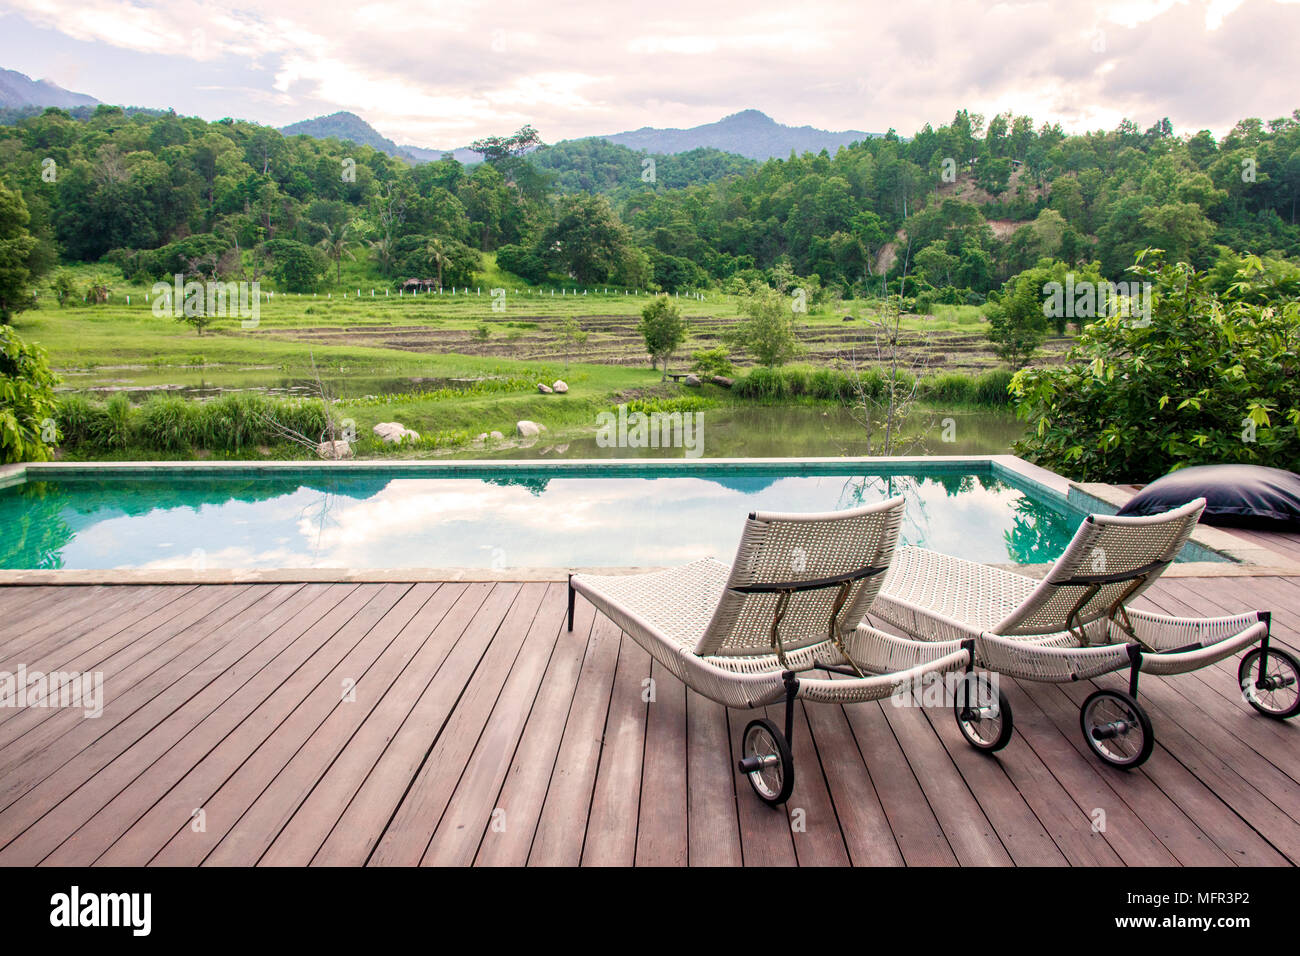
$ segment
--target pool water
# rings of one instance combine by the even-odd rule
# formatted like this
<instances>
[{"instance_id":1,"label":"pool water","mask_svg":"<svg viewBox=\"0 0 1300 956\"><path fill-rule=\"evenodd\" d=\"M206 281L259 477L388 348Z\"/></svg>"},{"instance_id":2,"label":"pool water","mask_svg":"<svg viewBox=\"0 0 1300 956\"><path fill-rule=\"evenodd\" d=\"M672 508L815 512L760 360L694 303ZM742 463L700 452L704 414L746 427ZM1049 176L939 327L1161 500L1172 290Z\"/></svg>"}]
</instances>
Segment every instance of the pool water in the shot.
<instances>
[{"instance_id":1,"label":"pool water","mask_svg":"<svg viewBox=\"0 0 1300 956\"><path fill-rule=\"evenodd\" d=\"M1043 564L1058 557L1084 516L1057 501L1038 498L992 475L941 471L930 474L866 475L834 466L809 474L806 468L728 466L665 470L639 466L598 470L554 468L466 469L448 477L389 470L202 473L159 470L105 477L78 474L25 482L0 491L0 568L13 569L379 568L661 566L711 557L731 561L747 514L754 510L808 512L846 509L901 494L907 502L902 541L987 563Z\"/></svg>"}]
</instances>

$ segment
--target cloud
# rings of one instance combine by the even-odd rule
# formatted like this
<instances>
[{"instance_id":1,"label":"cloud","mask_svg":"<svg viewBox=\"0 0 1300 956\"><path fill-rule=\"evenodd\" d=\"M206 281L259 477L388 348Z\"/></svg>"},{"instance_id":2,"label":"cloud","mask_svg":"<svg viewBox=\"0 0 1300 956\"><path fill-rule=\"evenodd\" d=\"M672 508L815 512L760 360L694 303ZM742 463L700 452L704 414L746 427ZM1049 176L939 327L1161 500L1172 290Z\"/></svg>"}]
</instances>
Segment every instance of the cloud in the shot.
<instances>
[{"instance_id":1,"label":"cloud","mask_svg":"<svg viewBox=\"0 0 1300 956\"><path fill-rule=\"evenodd\" d=\"M1146 125L1168 115L1178 129L1225 129L1247 114L1270 118L1292 112L1300 71L1290 48L1300 31L1300 4L1278 0L956 1L885 5L820 0L798 5L721 0L706 5L678 0L631 6L576 0L555 9L520 0L381 0L356 6L321 4L316 0L167 0L10 0L6 27L20 19L27 30L6 30L6 64L30 73L75 51L80 88L103 99L174 107L208 116L239 115L278 125L340 108L357 112L396 141L445 148L532 122L548 141L650 125L685 127L753 106L794 125L911 133L924 123L943 124L961 107L991 115L1009 109L1074 129L1111 128L1124 116Z\"/></svg>"}]
</instances>

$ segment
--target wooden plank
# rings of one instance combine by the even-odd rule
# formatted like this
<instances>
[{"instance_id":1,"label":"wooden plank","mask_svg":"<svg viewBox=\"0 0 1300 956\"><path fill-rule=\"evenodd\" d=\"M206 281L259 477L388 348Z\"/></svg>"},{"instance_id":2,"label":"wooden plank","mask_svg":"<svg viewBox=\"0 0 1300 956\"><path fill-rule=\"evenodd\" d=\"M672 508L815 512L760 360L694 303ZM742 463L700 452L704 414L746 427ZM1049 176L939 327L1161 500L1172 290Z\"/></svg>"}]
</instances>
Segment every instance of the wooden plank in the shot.
<instances>
[{"instance_id":1,"label":"wooden plank","mask_svg":"<svg viewBox=\"0 0 1300 956\"><path fill-rule=\"evenodd\" d=\"M652 705L646 700L648 689L643 683L652 676L652 658L625 633L620 641L611 702L604 734L604 744L598 768L591 812L587 823L581 863L592 866L633 866L637 861L638 828L648 711ZM654 686L656 699L661 689L657 680ZM678 743L685 745L685 736Z\"/></svg>"},{"instance_id":2,"label":"wooden plank","mask_svg":"<svg viewBox=\"0 0 1300 956\"><path fill-rule=\"evenodd\" d=\"M53 587L43 590L37 598L28 602L0 620L0 661L0 665L7 663L15 652L19 652L55 632L60 625L53 622L55 618L62 618L64 627L102 609L107 587Z\"/></svg>"},{"instance_id":3,"label":"wooden plank","mask_svg":"<svg viewBox=\"0 0 1300 956\"><path fill-rule=\"evenodd\" d=\"M287 619L289 614L325 594L326 585L306 587L286 586L291 596L268 609L256 604L213 633L214 640L203 640L105 704L105 715L94 721L81 721L57 742L25 760L19 770L0 778L0 846L17 831L8 830L34 818L29 813L40 808L40 800L57 803L110 763L186 701L190 696L228 668L235 668L243 655L252 653L260 636ZM346 586L339 594L345 594L352 586ZM154 740L164 739L161 731Z\"/></svg>"},{"instance_id":4,"label":"wooden plank","mask_svg":"<svg viewBox=\"0 0 1300 956\"><path fill-rule=\"evenodd\" d=\"M39 616L27 630L22 647L0 661L0 668L14 670L19 664L36 657L45 657L57 654L60 648L87 634L105 637L131 622L122 620L123 616L130 616L132 608L151 601L172 600L184 594L189 588L174 590L158 588L108 590L105 596L98 596L92 601L59 602L49 614Z\"/></svg>"},{"instance_id":5,"label":"wooden plank","mask_svg":"<svg viewBox=\"0 0 1300 956\"><path fill-rule=\"evenodd\" d=\"M652 663L649 674L654 682L655 695L645 712L645 733L640 790L640 804L635 833L635 863L642 866L684 866L688 863L689 803L687 781L688 750L687 743L686 686L657 661ZM638 691L644 671L635 681ZM623 642L628 643L632 640L624 635Z\"/></svg>"},{"instance_id":6,"label":"wooden plank","mask_svg":"<svg viewBox=\"0 0 1300 956\"><path fill-rule=\"evenodd\" d=\"M231 654L219 652L199 661L190 671L83 752L77 761L55 772L11 808L24 804L14 822L22 821L33 800L45 803L49 792L58 793L62 801L0 853L0 863L11 852L43 856L62 841L85 842L102 850L138 816L138 806L150 807L159 794L152 793L137 801L132 793L118 800L131 782L200 726L205 728L190 738L200 743L211 728L208 746L221 739L233 724L221 724L230 714L251 709L257 694L264 696L318 649L371 594L357 585L327 587L325 594L298 592L310 601L286 621L278 615L267 617L274 629L270 637L259 631L256 621L242 624L240 633L232 629ZM94 829L72 832L116 800L124 818L112 823L101 819ZM0 819L0 839L11 815L8 809ZM297 608L299 603L291 598L284 607ZM232 699L235 703L223 712L219 708ZM251 646L240 638L245 633L252 638ZM76 773L64 773L70 765L77 767Z\"/></svg>"},{"instance_id":7,"label":"wooden plank","mask_svg":"<svg viewBox=\"0 0 1300 956\"><path fill-rule=\"evenodd\" d=\"M577 865L580 861L586 821L590 811L595 778L610 701L621 632L605 615L596 618L557 756L548 784L528 858L529 866Z\"/></svg>"},{"instance_id":8,"label":"wooden plank","mask_svg":"<svg viewBox=\"0 0 1300 956\"><path fill-rule=\"evenodd\" d=\"M812 704L805 709L811 732L816 740L818 754L842 833L850 862L856 866L902 866L904 861L890 827L889 822L841 706Z\"/></svg>"},{"instance_id":9,"label":"wooden plank","mask_svg":"<svg viewBox=\"0 0 1300 956\"><path fill-rule=\"evenodd\" d=\"M372 773L368 774L311 860L314 865L362 865L367 861L418 771L442 733L453 710L509 607L508 596L488 584L471 584L438 629L460 628L455 643L375 764Z\"/></svg>"},{"instance_id":10,"label":"wooden plank","mask_svg":"<svg viewBox=\"0 0 1300 956\"><path fill-rule=\"evenodd\" d=\"M1094 757L1091 761L1068 738L1069 723L1067 715L1045 713L1029 690L1012 681L1003 680L1003 688L1009 697L1020 736L1050 771L1088 821L1127 866L1168 866L1188 863L1174 852L1175 847L1192 859L1206 849L1202 834L1167 801L1142 786L1142 777L1115 770L1105 775ZM1146 823L1147 816L1130 805L1130 800L1142 807L1145 795L1147 809L1164 816L1162 831L1173 847L1168 846ZM1211 854L1212 865L1223 865L1227 859ZM1025 683L1040 689L1049 685ZM1077 709L1073 715L1075 728L1078 723Z\"/></svg>"},{"instance_id":11,"label":"wooden plank","mask_svg":"<svg viewBox=\"0 0 1300 956\"><path fill-rule=\"evenodd\" d=\"M263 740L277 729L296 705L355 647L372 625L388 611L410 585L362 585L312 628L326 638L304 656L281 656L222 704L121 789L115 797L82 823L76 834L47 856L51 865L85 865L102 859L105 865L145 865L180 828L191 834L192 813L203 810L216 789ZM127 766L120 759L112 769Z\"/></svg>"},{"instance_id":12,"label":"wooden plank","mask_svg":"<svg viewBox=\"0 0 1300 956\"><path fill-rule=\"evenodd\" d=\"M504 686L548 587L543 583L496 585L506 608L487 650L446 723L367 862L371 865L416 865L421 861Z\"/></svg>"},{"instance_id":13,"label":"wooden plank","mask_svg":"<svg viewBox=\"0 0 1300 956\"><path fill-rule=\"evenodd\" d=\"M526 864L546 795L547 787L563 737L568 713L573 704L578 680L589 648L596 614L590 603L582 599L575 604L574 630L562 632L505 780L494 804L494 811L501 811L485 829L476 859L476 864L494 866L521 866Z\"/></svg>"},{"instance_id":14,"label":"wooden plank","mask_svg":"<svg viewBox=\"0 0 1300 956\"><path fill-rule=\"evenodd\" d=\"M1300 831L1296 822L1265 797L1212 749L1207 747L1185 729L1144 689L1141 702L1150 713L1156 733L1157 749L1142 770L1150 774L1166 756L1178 761L1225 804L1220 812L1229 811L1237 814L1276 849L1294 863L1300 862ZM1092 689L1087 683L1058 685L1078 706ZM1124 687L1121 681L1102 677L1093 683L1099 686Z\"/></svg>"},{"instance_id":15,"label":"wooden plank","mask_svg":"<svg viewBox=\"0 0 1300 956\"><path fill-rule=\"evenodd\" d=\"M1014 863L1019 866L1069 866L1068 862L1021 794L1007 776L995 754L988 754L971 746L958 728L952 706L940 708L926 707L923 712L969 789L975 796L1002 844Z\"/></svg>"},{"instance_id":16,"label":"wooden plank","mask_svg":"<svg viewBox=\"0 0 1300 956\"><path fill-rule=\"evenodd\" d=\"M423 584L409 586L337 665L301 700L279 726L253 751L204 803L206 826L200 834L183 825L151 861L152 865L191 866L206 863L250 866L258 860L297 803L282 807L284 813L255 834L248 833L246 817L249 807L279 781L285 803L309 789L366 711L365 703L379 699L418 647L422 638L405 628L438 586ZM210 859L219 843L223 843L226 859ZM241 749L232 747L237 758Z\"/></svg>"},{"instance_id":17,"label":"wooden plank","mask_svg":"<svg viewBox=\"0 0 1300 956\"><path fill-rule=\"evenodd\" d=\"M125 716L126 706L143 704L151 693L161 691L167 684L158 680L148 682L149 675L204 639L210 632L271 592L267 585L257 589L221 586L196 591L114 636L112 644L106 642L66 664L67 669L90 673L102 670L105 711L112 701L115 719ZM88 742L106 729L100 716L93 727L86 726L79 710L30 708L0 726L0 747L4 747L0 763L0 777L54 744L65 733L78 730L80 742ZM156 620L175 611L175 616L157 625ZM59 744L79 748L73 739Z\"/></svg>"},{"instance_id":18,"label":"wooden plank","mask_svg":"<svg viewBox=\"0 0 1300 956\"><path fill-rule=\"evenodd\" d=\"M908 865L956 865L957 858L885 716L879 703L867 702L843 708L885 813L899 850Z\"/></svg>"},{"instance_id":19,"label":"wooden plank","mask_svg":"<svg viewBox=\"0 0 1300 956\"><path fill-rule=\"evenodd\" d=\"M1069 743L1088 760L1094 772L1109 784L1174 855L1180 865L1191 866L1237 865L1241 863L1276 864L1286 861L1234 815L1225 814L1216 806L1211 814L1196 811L1218 804L1218 799L1175 760L1150 761L1138 772L1129 772L1106 766L1091 753L1079 730L1078 707L1062 689L1056 685L1024 683L1020 689L1039 706ZM1173 773L1151 774L1152 767L1170 768ZM1108 807L1107 827L1114 825ZM1230 824L1224 827L1218 820L1225 820Z\"/></svg>"},{"instance_id":20,"label":"wooden plank","mask_svg":"<svg viewBox=\"0 0 1300 956\"><path fill-rule=\"evenodd\" d=\"M567 587L557 584L548 589L505 685L467 767L421 861L422 865L445 866L466 866L472 863L480 845L484 830L491 825L496 800L538 695L546 670L556 651L557 642L566 629Z\"/></svg>"},{"instance_id":21,"label":"wooden plank","mask_svg":"<svg viewBox=\"0 0 1300 956\"><path fill-rule=\"evenodd\" d=\"M726 707L694 691L687 690L688 829L688 863L693 866L740 866L743 862L737 805L737 759L731 751Z\"/></svg>"},{"instance_id":22,"label":"wooden plank","mask_svg":"<svg viewBox=\"0 0 1300 956\"><path fill-rule=\"evenodd\" d=\"M369 779L384 752L463 633L470 617L491 589L483 584L473 591L465 583L444 583L406 627L428 636L416 656L389 689L285 825L259 861L263 865L308 865L364 782Z\"/></svg>"},{"instance_id":23,"label":"wooden plank","mask_svg":"<svg viewBox=\"0 0 1300 956\"><path fill-rule=\"evenodd\" d=\"M797 860L800 866L846 866L850 862L845 840L819 757L819 748L813 736L803 701L796 703L792 746L796 769L795 787L786 806ZM834 705L812 704L812 708Z\"/></svg>"}]
</instances>

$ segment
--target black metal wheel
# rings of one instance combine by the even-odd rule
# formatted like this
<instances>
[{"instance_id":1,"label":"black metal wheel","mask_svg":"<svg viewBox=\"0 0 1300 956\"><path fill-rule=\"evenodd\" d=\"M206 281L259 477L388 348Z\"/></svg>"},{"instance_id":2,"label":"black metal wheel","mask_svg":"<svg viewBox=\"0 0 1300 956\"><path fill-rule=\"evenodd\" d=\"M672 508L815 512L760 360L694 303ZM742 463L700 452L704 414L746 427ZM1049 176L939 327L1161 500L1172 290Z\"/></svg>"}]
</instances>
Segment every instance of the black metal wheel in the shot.
<instances>
[{"instance_id":1,"label":"black metal wheel","mask_svg":"<svg viewBox=\"0 0 1300 956\"><path fill-rule=\"evenodd\" d=\"M1122 769L1131 769L1144 763L1153 752L1154 734L1149 716L1137 701L1124 691L1100 690L1089 696L1081 707L1080 716L1083 735L1092 750L1106 763Z\"/></svg>"},{"instance_id":2,"label":"black metal wheel","mask_svg":"<svg viewBox=\"0 0 1300 956\"><path fill-rule=\"evenodd\" d=\"M1000 687L994 694L994 684L987 673L968 672L955 687L954 711L959 729L970 745L984 752L994 752L1003 748L1010 741L1013 730L1013 717L1010 705Z\"/></svg>"},{"instance_id":3,"label":"black metal wheel","mask_svg":"<svg viewBox=\"0 0 1300 956\"><path fill-rule=\"evenodd\" d=\"M758 718L750 722L745 728L742 745L743 755L739 765L740 772L745 773L757 796L766 803L774 806L784 803L790 796L794 783L794 767L792 751L786 738L773 721L766 718Z\"/></svg>"},{"instance_id":4,"label":"black metal wheel","mask_svg":"<svg viewBox=\"0 0 1300 956\"><path fill-rule=\"evenodd\" d=\"M1278 719L1287 719L1300 713L1300 663L1288 652L1270 646L1266 662L1260 648L1256 647L1244 656L1239 667L1238 681L1247 702L1261 714Z\"/></svg>"}]
</instances>

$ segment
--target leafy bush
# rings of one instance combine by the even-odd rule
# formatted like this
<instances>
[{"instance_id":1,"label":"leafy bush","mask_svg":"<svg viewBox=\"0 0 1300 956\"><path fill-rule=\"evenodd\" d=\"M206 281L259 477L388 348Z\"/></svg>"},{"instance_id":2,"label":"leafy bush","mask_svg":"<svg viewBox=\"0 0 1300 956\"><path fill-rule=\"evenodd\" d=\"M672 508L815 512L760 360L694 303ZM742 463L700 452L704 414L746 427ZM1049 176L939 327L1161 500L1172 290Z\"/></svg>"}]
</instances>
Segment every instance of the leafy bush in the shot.
<instances>
[{"instance_id":1,"label":"leafy bush","mask_svg":"<svg viewBox=\"0 0 1300 956\"><path fill-rule=\"evenodd\" d=\"M692 353L692 361L691 370L702 375L710 376L714 375L729 376L734 375L735 369L729 357L729 352L725 347L719 346L710 349L698 350Z\"/></svg>"},{"instance_id":2,"label":"leafy bush","mask_svg":"<svg viewBox=\"0 0 1300 956\"><path fill-rule=\"evenodd\" d=\"M1019 413L1031 425L1030 435L1015 445L1017 453L1080 480L1118 482L1145 481L1186 465L1233 462L1294 468L1300 454L1300 302L1277 298L1261 305L1260 259L1249 256L1229 292L1216 295L1207 275L1182 262L1171 266L1156 256L1150 265L1141 262L1130 270L1138 279L1153 282L1153 300L1150 323L1114 316L1086 325L1062 367L1022 370L1011 382Z\"/></svg>"},{"instance_id":3,"label":"leafy bush","mask_svg":"<svg viewBox=\"0 0 1300 956\"><path fill-rule=\"evenodd\" d=\"M771 367L785 365L801 351L795 335L795 326L791 300L779 292L769 288L760 288L744 301L742 307L745 317L730 335L728 345L749 351L761 365Z\"/></svg>"},{"instance_id":4,"label":"leafy bush","mask_svg":"<svg viewBox=\"0 0 1300 956\"><path fill-rule=\"evenodd\" d=\"M642 311L637 331L643 336L647 353L651 356L652 367L662 367L666 376L668 364L673 354L686 338L686 324L677 306L665 295L658 295Z\"/></svg>"},{"instance_id":5,"label":"leafy bush","mask_svg":"<svg viewBox=\"0 0 1300 956\"><path fill-rule=\"evenodd\" d=\"M55 413L54 386L57 380L50 369L44 351L36 346L25 343L11 327L0 325L0 464L25 461L39 461L49 459L54 437L48 426Z\"/></svg>"}]
</instances>

